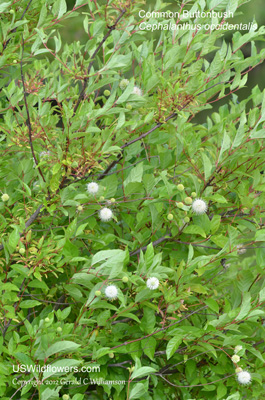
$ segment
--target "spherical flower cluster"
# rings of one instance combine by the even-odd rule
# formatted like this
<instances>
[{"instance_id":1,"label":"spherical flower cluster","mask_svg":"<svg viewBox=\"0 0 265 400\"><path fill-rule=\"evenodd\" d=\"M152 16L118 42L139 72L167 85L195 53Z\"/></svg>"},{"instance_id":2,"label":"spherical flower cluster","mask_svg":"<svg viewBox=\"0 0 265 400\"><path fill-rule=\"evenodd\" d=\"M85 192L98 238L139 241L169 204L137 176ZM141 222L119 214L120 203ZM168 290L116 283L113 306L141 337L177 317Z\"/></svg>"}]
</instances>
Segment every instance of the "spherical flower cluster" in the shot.
<instances>
[{"instance_id":1,"label":"spherical flower cluster","mask_svg":"<svg viewBox=\"0 0 265 400\"><path fill-rule=\"evenodd\" d=\"M179 191L183 191L184 189L184 185L183 184L179 184L178 183L177 188Z\"/></svg>"},{"instance_id":2,"label":"spherical flower cluster","mask_svg":"<svg viewBox=\"0 0 265 400\"><path fill-rule=\"evenodd\" d=\"M235 345L234 353L236 354L243 349L242 345L237 345L236 347Z\"/></svg>"},{"instance_id":3,"label":"spherical flower cluster","mask_svg":"<svg viewBox=\"0 0 265 400\"><path fill-rule=\"evenodd\" d=\"M123 90L127 89L126 88L129 84L129 80L127 79L122 79L119 84L119 87Z\"/></svg>"},{"instance_id":4,"label":"spherical flower cluster","mask_svg":"<svg viewBox=\"0 0 265 400\"><path fill-rule=\"evenodd\" d=\"M87 184L87 190L90 194L94 194L93 195L97 193L99 189L99 185L95 182L90 182L92 183Z\"/></svg>"},{"instance_id":5,"label":"spherical flower cluster","mask_svg":"<svg viewBox=\"0 0 265 400\"><path fill-rule=\"evenodd\" d=\"M105 294L108 299L113 300L117 298L118 294L118 290L116 286L114 285L109 285L105 290Z\"/></svg>"},{"instance_id":6,"label":"spherical flower cluster","mask_svg":"<svg viewBox=\"0 0 265 400\"><path fill-rule=\"evenodd\" d=\"M132 93L133 94L135 94L139 96L142 96L142 91L139 87L135 86L134 87Z\"/></svg>"},{"instance_id":7,"label":"spherical flower cluster","mask_svg":"<svg viewBox=\"0 0 265 400\"><path fill-rule=\"evenodd\" d=\"M99 216L101 220L105 222L106 221L110 221L112 219L113 215L113 213L109 208L105 207L99 211Z\"/></svg>"},{"instance_id":8,"label":"spherical flower cluster","mask_svg":"<svg viewBox=\"0 0 265 400\"><path fill-rule=\"evenodd\" d=\"M2 201L5 202L9 200L9 195L5 193L1 196Z\"/></svg>"},{"instance_id":9,"label":"spherical flower cluster","mask_svg":"<svg viewBox=\"0 0 265 400\"><path fill-rule=\"evenodd\" d=\"M187 205L191 205L192 203L193 202L191 197L186 197L185 200L184 200Z\"/></svg>"},{"instance_id":10,"label":"spherical flower cluster","mask_svg":"<svg viewBox=\"0 0 265 400\"><path fill-rule=\"evenodd\" d=\"M240 361L240 357L236 354L234 354L231 358L232 362L234 363L238 363Z\"/></svg>"},{"instance_id":11,"label":"spherical flower cluster","mask_svg":"<svg viewBox=\"0 0 265 400\"><path fill-rule=\"evenodd\" d=\"M207 204L204 200L200 199L195 199L192 204L192 208L193 212L197 214L197 215L201 215L205 213L207 213L206 212L208 208Z\"/></svg>"},{"instance_id":12,"label":"spherical flower cluster","mask_svg":"<svg viewBox=\"0 0 265 400\"><path fill-rule=\"evenodd\" d=\"M247 371L241 370L243 371L238 372L237 375L238 382L243 385L246 385L250 383L252 378L251 379L251 374Z\"/></svg>"},{"instance_id":13,"label":"spherical flower cluster","mask_svg":"<svg viewBox=\"0 0 265 400\"><path fill-rule=\"evenodd\" d=\"M150 277L147 281L146 286L147 284L147 286L150 290L154 290L158 288L159 284L159 280L155 277Z\"/></svg>"}]
</instances>

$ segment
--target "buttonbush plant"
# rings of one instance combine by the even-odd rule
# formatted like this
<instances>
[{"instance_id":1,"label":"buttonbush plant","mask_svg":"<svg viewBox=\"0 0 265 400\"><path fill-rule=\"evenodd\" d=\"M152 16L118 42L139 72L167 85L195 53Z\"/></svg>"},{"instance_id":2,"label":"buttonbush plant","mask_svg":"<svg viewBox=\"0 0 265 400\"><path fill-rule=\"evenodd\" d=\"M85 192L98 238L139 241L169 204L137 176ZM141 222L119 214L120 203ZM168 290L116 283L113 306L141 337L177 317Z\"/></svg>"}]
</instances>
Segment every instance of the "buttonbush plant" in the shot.
<instances>
[{"instance_id":1,"label":"buttonbush plant","mask_svg":"<svg viewBox=\"0 0 265 400\"><path fill-rule=\"evenodd\" d=\"M255 42L264 40L264 28L231 32L231 40L220 30L140 30L140 22L168 24L168 20L159 17L139 18L139 10L166 11L170 5L158 0L153 6L132 0L78 0L72 9L64 0L5 1L0 4L1 19L0 168L0 283L1 287L0 396L3 400L18 399L127 400L136 399L231 400L263 398L265 373L264 362L265 247L264 204L265 198L264 149L265 93L257 86L239 102L238 93L247 85L248 73L264 61L265 50ZM184 9L239 13L244 0L199 0L175 5L180 13ZM63 42L61 31L75 20L80 21L86 41ZM208 18L198 19L197 23L224 22ZM181 24L181 20L172 18L171 23Z\"/></svg>"}]
</instances>

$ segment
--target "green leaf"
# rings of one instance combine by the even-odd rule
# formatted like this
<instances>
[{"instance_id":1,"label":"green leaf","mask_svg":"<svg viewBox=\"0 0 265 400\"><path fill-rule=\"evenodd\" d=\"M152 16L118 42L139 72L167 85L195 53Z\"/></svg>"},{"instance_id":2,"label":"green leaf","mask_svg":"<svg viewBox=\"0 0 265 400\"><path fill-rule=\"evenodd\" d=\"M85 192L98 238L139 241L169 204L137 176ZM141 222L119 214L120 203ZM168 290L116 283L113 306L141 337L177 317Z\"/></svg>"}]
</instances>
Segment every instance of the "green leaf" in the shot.
<instances>
[{"instance_id":1,"label":"green leaf","mask_svg":"<svg viewBox=\"0 0 265 400\"><path fill-rule=\"evenodd\" d=\"M243 295L243 298L239 313L235 319L236 321L244 319L248 314L251 308L251 295L249 292L245 292Z\"/></svg>"},{"instance_id":2,"label":"green leaf","mask_svg":"<svg viewBox=\"0 0 265 400\"><path fill-rule=\"evenodd\" d=\"M181 343L183 338L183 336L177 336L177 335L175 336L169 340L167 344L166 351L167 360L169 360L176 351Z\"/></svg>"},{"instance_id":3,"label":"green leaf","mask_svg":"<svg viewBox=\"0 0 265 400\"><path fill-rule=\"evenodd\" d=\"M150 375L152 373L156 372L156 369L152 367L141 367L141 368L134 370L131 376L131 380L133 380L140 377Z\"/></svg>"},{"instance_id":4,"label":"green leaf","mask_svg":"<svg viewBox=\"0 0 265 400\"><path fill-rule=\"evenodd\" d=\"M45 354L46 359L47 358L57 353L70 353L78 349L81 345L71 341L60 341L51 345L48 349Z\"/></svg>"},{"instance_id":5,"label":"green leaf","mask_svg":"<svg viewBox=\"0 0 265 400\"><path fill-rule=\"evenodd\" d=\"M0 5L0 13L4 12L8 7L11 3L12 2L5 2L1 4Z\"/></svg>"},{"instance_id":6,"label":"green leaf","mask_svg":"<svg viewBox=\"0 0 265 400\"><path fill-rule=\"evenodd\" d=\"M136 399L140 399L141 397L142 396L146 394L146 388L144 384L142 383L138 383L130 390L129 400Z\"/></svg>"},{"instance_id":7,"label":"green leaf","mask_svg":"<svg viewBox=\"0 0 265 400\"><path fill-rule=\"evenodd\" d=\"M28 309L29 308L33 308L33 307L41 305L42 303L38 301L34 300L25 300L21 302L19 306L23 309L24 308Z\"/></svg>"},{"instance_id":8,"label":"green leaf","mask_svg":"<svg viewBox=\"0 0 265 400\"><path fill-rule=\"evenodd\" d=\"M82 363L82 361L73 359L63 359L53 362L55 363L49 364L48 363L47 367L50 368L43 372L43 377L42 379L44 380L51 376L59 376L67 374L70 368L74 370L74 367L76 367Z\"/></svg>"},{"instance_id":9,"label":"green leaf","mask_svg":"<svg viewBox=\"0 0 265 400\"><path fill-rule=\"evenodd\" d=\"M210 222L210 227L212 235L213 234L218 231L220 224L221 220L221 216L219 215L214 215Z\"/></svg>"},{"instance_id":10,"label":"green leaf","mask_svg":"<svg viewBox=\"0 0 265 400\"><path fill-rule=\"evenodd\" d=\"M124 183L124 187L126 187L129 183L134 182L140 182L142 181L143 171L143 163L139 163L134 167L133 168L130 172L128 176L125 180Z\"/></svg>"},{"instance_id":11,"label":"green leaf","mask_svg":"<svg viewBox=\"0 0 265 400\"><path fill-rule=\"evenodd\" d=\"M132 93L134 86L134 79L132 79L127 87L120 97L118 99L116 102L116 104L120 104L127 101L127 100L130 96Z\"/></svg>"},{"instance_id":12,"label":"green leaf","mask_svg":"<svg viewBox=\"0 0 265 400\"><path fill-rule=\"evenodd\" d=\"M205 153L206 152L202 152L202 156L203 160L204 170L205 180L209 180L208 179L211 175L212 167L213 167L212 163L208 157Z\"/></svg>"},{"instance_id":13,"label":"green leaf","mask_svg":"<svg viewBox=\"0 0 265 400\"><path fill-rule=\"evenodd\" d=\"M205 238L206 238L206 235L204 231L200 226L194 225L190 225L186 227L185 227L183 231L183 233L188 234L198 234Z\"/></svg>"},{"instance_id":14,"label":"green leaf","mask_svg":"<svg viewBox=\"0 0 265 400\"><path fill-rule=\"evenodd\" d=\"M9 238L8 242L11 253L12 252L14 251L17 245L20 238L19 231L18 232L18 227L16 227L10 235Z\"/></svg>"},{"instance_id":15,"label":"green leaf","mask_svg":"<svg viewBox=\"0 0 265 400\"><path fill-rule=\"evenodd\" d=\"M257 231L255 235L255 240L258 241L265 241L265 229L261 229Z\"/></svg>"},{"instance_id":16,"label":"green leaf","mask_svg":"<svg viewBox=\"0 0 265 400\"><path fill-rule=\"evenodd\" d=\"M210 298L206 300L205 299L205 304L209 306L209 308L213 310L214 312L219 313L219 308L218 303L214 300Z\"/></svg>"}]
</instances>

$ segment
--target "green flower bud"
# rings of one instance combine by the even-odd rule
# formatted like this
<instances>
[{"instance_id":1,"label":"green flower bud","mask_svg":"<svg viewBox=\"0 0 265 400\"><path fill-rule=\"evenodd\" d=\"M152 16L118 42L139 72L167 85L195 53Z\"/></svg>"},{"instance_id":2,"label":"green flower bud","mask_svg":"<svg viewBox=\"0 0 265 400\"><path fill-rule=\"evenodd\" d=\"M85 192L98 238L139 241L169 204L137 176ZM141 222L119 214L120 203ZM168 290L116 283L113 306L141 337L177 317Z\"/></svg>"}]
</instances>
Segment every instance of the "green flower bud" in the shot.
<instances>
[{"instance_id":1,"label":"green flower bud","mask_svg":"<svg viewBox=\"0 0 265 400\"><path fill-rule=\"evenodd\" d=\"M110 201L111 203L115 203L116 199L115 201L115 198L111 198Z\"/></svg>"},{"instance_id":2,"label":"green flower bud","mask_svg":"<svg viewBox=\"0 0 265 400\"><path fill-rule=\"evenodd\" d=\"M47 323L51 321L50 320L47 316L45 319L46 324Z\"/></svg>"},{"instance_id":3,"label":"green flower bud","mask_svg":"<svg viewBox=\"0 0 265 400\"><path fill-rule=\"evenodd\" d=\"M78 206L77 207L78 212L79 211L83 211L83 207L80 205Z\"/></svg>"},{"instance_id":4,"label":"green flower bud","mask_svg":"<svg viewBox=\"0 0 265 400\"><path fill-rule=\"evenodd\" d=\"M1 196L2 201L5 202L9 200L9 195L5 193Z\"/></svg>"},{"instance_id":5,"label":"green flower bud","mask_svg":"<svg viewBox=\"0 0 265 400\"><path fill-rule=\"evenodd\" d=\"M109 358L114 358L114 353L109 353L108 356L109 354Z\"/></svg>"},{"instance_id":6,"label":"green flower bud","mask_svg":"<svg viewBox=\"0 0 265 400\"><path fill-rule=\"evenodd\" d=\"M101 291L97 290L96 292L95 290L95 294L97 297L101 296Z\"/></svg>"},{"instance_id":7,"label":"green flower bud","mask_svg":"<svg viewBox=\"0 0 265 400\"><path fill-rule=\"evenodd\" d=\"M57 327L57 331L58 333L62 332L62 328L61 327Z\"/></svg>"},{"instance_id":8,"label":"green flower bud","mask_svg":"<svg viewBox=\"0 0 265 400\"><path fill-rule=\"evenodd\" d=\"M129 104L126 104L126 109L131 110L133 109L131 108L133 108L131 104L127 103Z\"/></svg>"},{"instance_id":9,"label":"green flower bud","mask_svg":"<svg viewBox=\"0 0 265 400\"><path fill-rule=\"evenodd\" d=\"M196 192L192 192L191 195L194 199L195 198L197 197L197 193Z\"/></svg>"},{"instance_id":10,"label":"green flower bud","mask_svg":"<svg viewBox=\"0 0 265 400\"><path fill-rule=\"evenodd\" d=\"M62 396L62 399L65 400L69 400L69 395L65 394Z\"/></svg>"},{"instance_id":11,"label":"green flower bud","mask_svg":"<svg viewBox=\"0 0 265 400\"><path fill-rule=\"evenodd\" d=\"M127 276L124 276L122 279L123 282L126 283L127 283L129 279L128 278Z\"/></svg>"},{"instance_id":12,"label":"green flower bud","mask_svg":"<svg viewBox=\"0 0 265 400\"><path fill-rule=\"evenodd\" d=\"M189 205L191 205L193 201L191 197L186 197L185 199L185 203Z\"/></svg>"},{"instance_id":13,"label":"green flower bud","mask_svg":"<svg viewBox=\"0 0 265 400\"><path fill-rule=\"evenodd\" d=\"M17 62L17 60L13 60L13 63L16 64Z\"/></svg>"},{"instance_id":14,"label":"green flower bud","mask_svg":"<svg viewBox=\"0 0 265 400\"><path fill-rule=\"evenodd\" d=\"M169 221L173 220L174 217L173 214L169 213L167 216L167 218Z\"/></svg>"},{"instance_id":15,"label":"green flower bud","mask_svg":"<svg viewBox=\"0 0 265 400\"><path fill-rule=\"evenodd\" d=\"M183 184L179 184L178 183L177 188L179 191L183 191L184 189L184 185Z\"/></svg>"},{"instance_id":16,"label":"green flower bud","mask_svg":"<svg viewBox=\"0 0 265 400\"><path fill-rule=\"evenodd\" d=\"M104 90L104 96L108 97L108 95L109 97L111 92L108 90Z\"/></svg>"},{"instance_id":17,"label":"green flower bud","mask_svg":"<svg viewBox=\"0 0 265 400\"><path fill-rule=\"evenodd\" d=\"M190 219L189 217L184 217L184 222L187 223L191 220Z\"/></svg>"},{"instance_id":18,"label":"green flower bud","mask_svg":"<svg viewBox=\"0 0 265 400\"><path fill-rule=\"evenodd\" d=\"M23 255L24 255L26 250L24 249L26 248L20 248L19 251L20 254Z\"/></svg>"},{"instance_id":19,"label":"green flower bud","mask_svg":"<svg viewBox=\"0 0 265 400\"><path fill-rule=\"evenodd\" d=\"M176 205L178 208L182 208L184 204L182 203L184 202L177 202Z\"/></svg>"},{"instance_id":20,"label":"green flower bud","mask_svg":"<svg viewBox=\"0 0 265 400\"><path fill-rule=\"evenodd\" d=\"M105 197L104 196L100 196L99 201L104 201Z\"/></svg>"}]
</instances>

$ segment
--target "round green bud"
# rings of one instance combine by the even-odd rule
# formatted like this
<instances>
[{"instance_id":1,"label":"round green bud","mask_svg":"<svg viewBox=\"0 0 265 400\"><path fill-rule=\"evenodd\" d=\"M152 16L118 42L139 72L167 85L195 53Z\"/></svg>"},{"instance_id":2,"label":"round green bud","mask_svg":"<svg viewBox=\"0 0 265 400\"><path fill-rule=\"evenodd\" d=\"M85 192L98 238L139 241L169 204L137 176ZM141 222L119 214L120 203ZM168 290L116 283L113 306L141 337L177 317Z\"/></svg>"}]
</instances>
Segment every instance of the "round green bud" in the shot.
<instances>
[{"instance_id":1,"label":"round green bud","mask_svg":"<svg viewBox=\"0 0 265 400\"><path fill-rule=\"evenodd\" d=\"M83 211L83 207L80 205L78 206L77 207L78 212L79 211Z\"/></svg>"},{"instance_id":2,"label":"round green bud","mask_svg":"<svg viewBox=\"0 0 265 400\"><path fill-rule=\"evenodd\" d=\"M191 220L190 219L189 217L184 217L184 222L187 223Z\"/></svg>"},{"instance_id":3,"label":"round green bud","mask_svg":"<svg viewBox=\"0 0 265 400\"><path fill-rule=\"evenodd\" d=\"M57 327L57 331L58 333L62 332L62 328L61 327Z\"/></svg>"},{"instance_id":4,"label":"round green bud","mask_svg":"<svg viewBox=\"0 0 265 400\"><path fill-rule=\"evenodd\" d=\"M177 188L179 191L183 191L184 189L184 185L183 184L179 184L178 183Z\"/></svg>"},{"instance_id":5,"label":"round green bud","mask_svg":"<svg viewBox=\"0 0 265 400\"><path fill-rule=\"evenodd\" d=\"M17 64L17 60L13 60L13 63L16 64Z\"/></svg>"},{"instance_id":6,"label":"round green bud","mask_svg":"<svg viewBox=\"0 0 265 400\"><path fill-rule=\"evenodd\" d=\"M180 202L176 203L176 204L178 208L182 208L184 204L182 203L184 202Z\"/></svg>"},{"instance_id":7,"label":"round green bud","mask_svg":"<svg viewBox=\"0 0 265 400\"><path fill-rule=\"evenodd\" d=\"M193 159L189 160L191 161L191 163L195 164L195 160Z\"/></svg>"},{"instance_id":8,"label":"round green bud","mask_svg":"<svg viewBox=\"0 0 265 400\"><path fill-rule=\"evenodd\" d=\"M196 192L192 192L191 195L193 198L197 197L197 193Z\"/></svg>"},{"instance_id":9,"label":"round green bud","mask_svg":"<svg viewBox=\"0 0 265 400\"><path fill-rule=\"evenodd\" d=\"M99 201L104 201L105 197L104 196L100 196Z\"/></svg>"},{"instance_id":10,"label":"round green bud","mask_svg":"<svg viewBox=\"0 0 265 400\"><path fill-rule=\"evenodd\" d=\"M65 394L62 396L62 399L65 400L69 400L69 395Z\"/></svg>"},{"instance_id":11,"label":"round green bud","mask_svg":"<svg viewBox=\"0 0 265 400\"><path fill-rule=\"evenodd\" d=\"M104 90L104 96L108 97L108 95L109 97L111 92L108 90Z\"/></svg>"},{"instance_id":12,"label":"round green bud","mask_svg":"<svg viewBox=\"0 0 265 400\"><path fill-rule=\"evenodd\" d=\"M9 200L9 195L5 193L1 196L2 201L5 202Z\"/></svg>"},{"instance_id":13,"label":"round green bud","mask_svg":"<svg viewBox=\"0 0 265 400\"><path fill-rule=\"evenodd\" d=\"M14 10L12 8L9 12L10 14L14 14Z\"/></svg>"},{"instance_id":14,"label":"round green bud","mask_svg":"<svg viewBox=\"0 0 265 400\"><path fill-rule=\"evenodd\" d=\"M24 255L26 250L24 249L26 248L20 248L19 251L20 254L23 255Z\"/></svg>"},{"instance_id":15,"label":"round green bud","mask_svg":"<svg viewBox=\"0 0 265 400\"><path fill-rule=\"evenodd\" d=\"M131 104L126 104L126 109L131 110L133 109L131 108L133 108Z\"/></svg>"},{"instance_id":16,"label":"round green bud","mask_svg":"<svg viewBox=\"0 0 265 400\"><path fill-rule=\"evenodd\" d=\"M95 290L95 294L97 297L101 296L101 291L97 290L96 292Z\"/></svg>"},{"instance_id":17,"label":"round green bud","mask_svg":"<svg viewBox=\"0 0 265 400\"><path fill-rule=\"evenodd\" d=\"M170 221L172 221L174 217L173 214L170 213L167 215L167 219Z\"/></svg>"},{"instance_id":18,"label":"round green bud","mask_svg":"<svg viewBox=\"0 0 265 400\"><path fill-rule=\"evenodd\" d=\"M126 283L127 283L129 279L128 278L127 276L124 276L122 279L123 282Z\"/></svg>"},{"instance_id":19,"label":"round green bud","mask_svg":"<svg viewBox=\"0 0 265 400\"><path fill-rule=\"evenodd\" d=\"M50 320L47 316L45 319L46 324L47 323L51 321Z\"/></svg>"},{"instance_id":20,"label":"round green bud","mask_svg":"<svg viewBox=\"0 0 265 400\"><path fill-rule=\"evenodd\" d=\"M116 199L115 201L115 198L111 198L110 201L111 203L115 203Z\"/></svg>"},{"instance_id":21,"label":"round green bud","mask_svg":"<svg viewBox=\"0 0 265 400\"><path fill-rule=\"evenodd\" d=\"M189 205L191 205L193 201L191 197L186 197L185 199L185 203Z\"/></svg>"},{"instance_id":22,"label":"round green bud","mask_svg":"<svg viewBox=\"0 0 265 400\"><path fill-rule=\"evenodd\" d=\"M108 356L109 354L109 358L114 358L114 353L109 353Z\"/></svg>"}]
</instances>

